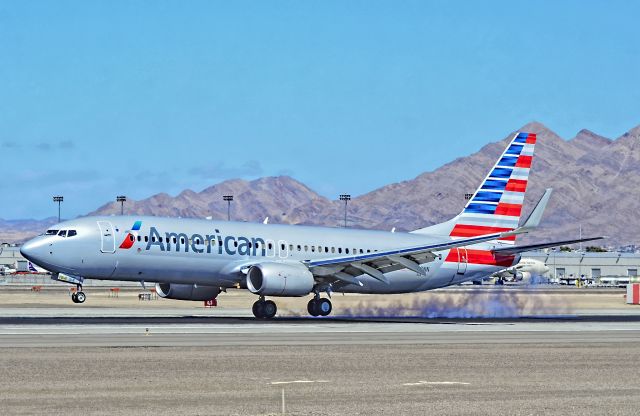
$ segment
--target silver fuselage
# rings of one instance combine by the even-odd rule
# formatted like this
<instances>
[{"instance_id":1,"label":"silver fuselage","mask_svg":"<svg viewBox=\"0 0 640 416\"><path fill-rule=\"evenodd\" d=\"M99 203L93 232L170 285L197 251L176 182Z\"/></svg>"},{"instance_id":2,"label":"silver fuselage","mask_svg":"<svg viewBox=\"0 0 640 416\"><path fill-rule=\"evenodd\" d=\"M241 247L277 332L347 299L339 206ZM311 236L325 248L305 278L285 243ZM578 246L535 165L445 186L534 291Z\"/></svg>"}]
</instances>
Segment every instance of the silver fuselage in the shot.
<instances>
[{"instance_id":1,"label":"silver fuselage","mask_svg":"<svg viewBox=\"0 0 640 416\"><path fill-rule=\"evenodd\" d=\"M194 284L226 288L244 286L242 271L252 264L267 262L299 263L331 257L380 251L444 241L449 236L324 227L153 217L112 216L108 217L89 217L63 222L53 227L57 230L75 230L74 236L42 235L26 243L21 251L29 260L50 271L90 279ZM356 293L402 293L424 291L484 277L504 268L500 266L446 261L449 250L438 252L434 260L421 266L426 271L423 275L405 269L387 273L389 285L364 274L360 279L364 286L350 285L343 286L337 291ZM490 250L495 244L485 243L467 247L476 250ZM513 264L520 260L516 255Z\"/></svg>"}]
</instances>

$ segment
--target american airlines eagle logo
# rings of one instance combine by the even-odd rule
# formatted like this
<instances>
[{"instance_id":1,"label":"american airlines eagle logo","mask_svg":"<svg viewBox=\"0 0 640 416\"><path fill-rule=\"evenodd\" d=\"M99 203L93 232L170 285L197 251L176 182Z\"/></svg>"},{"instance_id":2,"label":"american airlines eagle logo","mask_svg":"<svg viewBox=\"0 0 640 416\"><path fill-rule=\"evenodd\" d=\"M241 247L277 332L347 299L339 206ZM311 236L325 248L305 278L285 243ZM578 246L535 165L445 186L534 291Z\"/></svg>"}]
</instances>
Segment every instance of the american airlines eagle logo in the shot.
<instances>
[{"instance_id":1,"label":"american airlines eagle logo","mask_svg":"<svg viewBox=\"0 0 640 416\"><path fill-rule=\"evenodd\" d=\"M142 221L137 221L133 224L132 229L128 231L126 236L119 248L122 249L130 249L133 245L138 235L138 231L140 230L142 223Z\"/></svg>"}]
</instances>

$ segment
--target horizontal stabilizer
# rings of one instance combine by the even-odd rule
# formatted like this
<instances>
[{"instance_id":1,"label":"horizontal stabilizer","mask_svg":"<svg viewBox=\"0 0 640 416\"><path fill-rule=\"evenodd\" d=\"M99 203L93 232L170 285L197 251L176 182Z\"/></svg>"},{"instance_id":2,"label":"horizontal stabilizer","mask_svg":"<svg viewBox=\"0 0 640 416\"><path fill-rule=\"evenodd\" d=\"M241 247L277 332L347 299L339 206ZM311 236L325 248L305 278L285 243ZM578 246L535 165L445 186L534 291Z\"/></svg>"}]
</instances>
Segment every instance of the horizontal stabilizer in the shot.
<instances>
[{"instance_id":1,"label":"horizontal stabilizer","mask_svg":"<svg viewBox=\"0 0 640 416\"><path fill-rule=\"evenodd\" d=\"M548 188L538 202L520 230L525 232L535 228L538 226L548 203L553 190L552 188Z\"/></svg>"},{"instance_id":2,"label":"horizontal stabilizer","mask_svg":"<svg viewBox=\"0 0 640 416\"><path fill-rule=\"evenodd\" d=\"M523 252L566 245L597 240L605 238L601 236L599 237L593 237L581 239L569 240L537 244L505 247L496 248L492 250L494 253L507 254L517 254Z\"/></svg>"}]
</instances>

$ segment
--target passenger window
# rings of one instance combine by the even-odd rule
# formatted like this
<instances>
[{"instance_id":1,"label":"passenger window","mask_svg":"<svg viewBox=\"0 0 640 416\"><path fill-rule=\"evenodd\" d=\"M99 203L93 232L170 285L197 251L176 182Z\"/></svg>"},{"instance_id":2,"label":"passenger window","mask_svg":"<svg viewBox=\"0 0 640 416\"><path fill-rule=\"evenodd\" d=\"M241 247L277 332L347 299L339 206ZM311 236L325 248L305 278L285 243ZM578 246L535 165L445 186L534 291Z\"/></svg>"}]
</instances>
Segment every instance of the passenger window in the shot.
<instances>
[{"instance_id":1,"label":"passenger window","mask_svg":"<svg viewBox=\"0 0 640 416\"><path fill-rule=\"evenodd\" d=\"M156 243L154 242L156 242L156 238L154 235L152 238L152 242Z\"/></svg>"},{"instance_id":2,"label":"passenger window","mask_svg":"<svg viewBox=\"0 0 640 416\"><path fill-rule=\"evenodd\" d=\"M301 251L301 245L297 245L297 251Z\"/></svg>"},{"instance_id":3,"label":"passenger window","mask_svg":"<svg viewBox=\"0 0 640 416\"><path fill-rule=\"evenodd\" d=\"M367 253L370 253L372 251L369 249L367 249Z\"/></svg>"},{"instance_id":4,"label":"passenger window","mask_svg":"<svg viewBox=\"0 0 640 416\"><path fill-rule=\"evenodd\" d=\"M311 251L314 252L315 252L315 246L311 246Z\"/></svg>"},{"instance_id":5,"label":"passenger window","mask_svg":"<svg viewBox=\"0 0 640 416\"><path fill-rule=\"evenodd\" d=\"M131 234L129 234L129 239L132 243L133 242L135 241L135 237Z\"/></svg>"},{"instance_id":6,"label":"passenger window","mask_svg":"<svg viewBox=\"0 0 640 416\"><path fill-rule=\"evenodd\" d=\"M349 254L349 250L347 247L345 250L346 255L347 254Z\"/></svg>"},{"instance_id":7,"label":"passenger window","mask_svg":"<svg viewBox=\"0 0 640 416\"><path fill-rule=\"evenodd\" d=\"M145 242L148 242L149 239L148 236L145 236L144 239Z\"/></svg>"},{"instance_id":8,"label":"passenger window","mask_svg":"<svg viewBox=\"0 0 640 416\"><path fill-rule=\"evenodd\" d=\"M234 247L238 247L238 241L236 241L238 240L234 241Z\"/></svg>"},{"instance_id":9,"label":"passenger window","mask_svg":"<svg viewBox=\"0 0 640 416\"><path fill-rule=\"evenodd\" d=\"M176 244L177 242L177 238L175 237L173 237L173 243Z\"/></svg>"},{"instance_id":10,"label":"passenger window","mask_svg":"<svg viewBox=\"0 0 640 416\"><path fill-rule=\"evenodd\" d=\"M338 248L338 253L341 254L342 254L342 248Z\"/></svg>"},{"instance_id":11,"label":"passenger window","mask_svg":"<svg viewBox=\"0 0 640 416\"><path fill-rule=\"evenodd\" d=\"M273 249L273 245L272 243L268 243L268 249L271 250Z\"/></svg>"},{"instance_id":12,"label":"passenger window","mask_svg":"<svg viewBox=\"0 0 640 416\"><path fill-rule=\"evenodd\" d=\"M308 247L306 244L304 247L304 251L307 252L308 251Z\"/></svg>"},{"instance_id":13,"label":"passenger window","mask_svg":"<svg viewBox=\"0 0 640 416\"><path fill-rule=\"evenodd\" d=\"M69 230L67 233L67 237L72 237L77 235L77 234L76 230Z\"/></svg>"},{"instance_id":14,"label":"passenger window","mask_svg":"<svg viewBox=\"0 0 640 416\"><path fill-rule=\"evenodd\" d=\"M294 249L294 247L291 243L289 246L289 251L293 251Z\"/></svg>"},{"instance_id":15,"label":"passenger window","mask_svg":"<svg viewBox=\"0 0 640 416\"><path fill-rule=\"evenodd\" d=\"M141 237L139 234L137 237L137 241L140 242L141 241Z\"/></svg>"},{"instance_id":16,"label":"passenger window","mask_svg":"<svg viewBox=\"0 0 640 416\"><path fill-rule=\"evenodd\" d=\"M285 244L281 244L281 250L284 251L285 249Z\"/></svg>"},{"instance_id":17,"label":"passenger window","mask_svg":"<svg viewBox=\"0 0 640 416\"><path fill-rule=\"evenodd\" d=\"M329 248L327 247L325 247L325 253L328 253L329 252Z\"/></svg>"},{"instance_id":18,"label":"passenger window","mask_svg":"<svg viewBox=\"0 0 640 416\"><path fill-rule=\"evenodd\" d=\"M66 237L66 230L61 230L60 232L59 230L58 236L65 237Z\"/></svg>"},{"instance_id":19,"label":"passenger window","mask_svg":"<svg viewBox=\"0 0 640 416\"><path fill-rule=\"evenodd\" d=\"M359 250L360 254L363 254L363 249L361 249Z\"/></svg>"},{"instance_id":20,"label":"passenger window","mask_svg":"<svg viewBox=\"0 0 640 416\"><path fill-rule=\"evenodd\" d=\"M331 253L335 253L335 247L331 247Z\"/></svg>"}]
</instances>

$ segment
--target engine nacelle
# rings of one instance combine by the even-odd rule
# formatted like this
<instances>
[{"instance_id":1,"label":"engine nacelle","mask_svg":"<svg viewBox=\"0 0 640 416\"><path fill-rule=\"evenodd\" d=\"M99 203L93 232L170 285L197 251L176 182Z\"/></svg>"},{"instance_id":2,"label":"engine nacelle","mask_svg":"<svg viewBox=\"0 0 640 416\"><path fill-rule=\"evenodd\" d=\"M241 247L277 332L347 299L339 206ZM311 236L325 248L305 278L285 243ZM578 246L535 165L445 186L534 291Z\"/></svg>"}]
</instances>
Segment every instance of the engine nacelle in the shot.
<instances>
[{"instance_id":1,"label":"engine nacelle","mask_svg":"<svg viewBox=\"0 0 640 416\"><path fill-rule=\"evenodd\" d=\"M181 300L202 301L215 299L221 291L219 287L199 285L195 284L156 283L156 291L159 296L163 298Z\"/></svg>"},{"instance_id":2,"label":"engine nacelle","mask_svg":"<svg viewBox=\"0 0 640 416\"><path fill-rule=\"evenodd\" d=\"M274 296L305 296L311 292L315 283L312 273L303 265L298 265L279 263L262 263L253 266L248 270L246 282L248 290L254 294Z\"/></svg>"}]
</instances>

